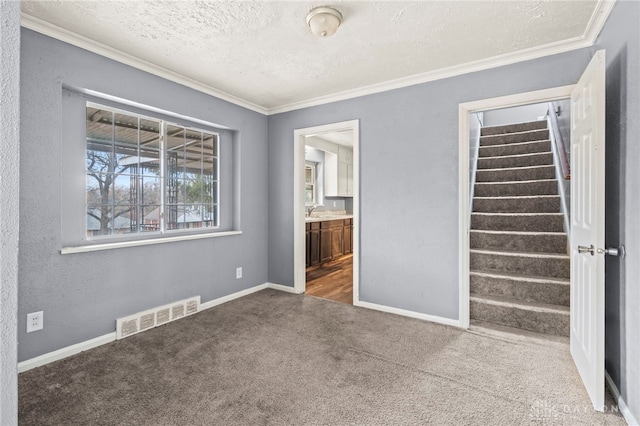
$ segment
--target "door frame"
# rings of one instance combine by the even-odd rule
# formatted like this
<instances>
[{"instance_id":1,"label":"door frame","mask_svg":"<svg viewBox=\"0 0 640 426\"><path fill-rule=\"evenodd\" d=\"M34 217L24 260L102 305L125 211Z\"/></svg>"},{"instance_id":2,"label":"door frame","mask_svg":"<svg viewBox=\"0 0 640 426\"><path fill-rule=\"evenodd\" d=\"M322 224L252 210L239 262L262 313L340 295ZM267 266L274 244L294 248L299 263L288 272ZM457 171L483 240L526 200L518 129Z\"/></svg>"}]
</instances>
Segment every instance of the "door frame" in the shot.
<instances>
[{"instance_id":1,"label":"door frame","mask_svg":"<svg viewBox=\"0 0 640 426\"><path fill-rule=\"evenodd\" d=\"M459 323L461 328L468 329L470 325L470 265L469 242L470 238L469 171L469 149L470 145L469 136L469 116L473 113L519 106L530 104L547 102L570 98L574 85L557 87L491 98L459 104Z\"/></svg>"},{"instance_id":2,"label":"door frame","mask_svg":"<svg viewBox=\"0 0 640 426\"><path fill-rule=\"evenodd\" d=\"M359 120L352 120L299 129L294 130L294 157L293 212L294 218L293 225L294 247L294 293L304 293L306 288L305 233L305 218L304 191L305 137L331 132L349 130L353 130L353 271L353 300L354 306L359 300L359 260L360 254L359 247L360 222L359 205L360 183L359 177L360 161L359 149L360 151Z\"/></svg>"}]
</instances>

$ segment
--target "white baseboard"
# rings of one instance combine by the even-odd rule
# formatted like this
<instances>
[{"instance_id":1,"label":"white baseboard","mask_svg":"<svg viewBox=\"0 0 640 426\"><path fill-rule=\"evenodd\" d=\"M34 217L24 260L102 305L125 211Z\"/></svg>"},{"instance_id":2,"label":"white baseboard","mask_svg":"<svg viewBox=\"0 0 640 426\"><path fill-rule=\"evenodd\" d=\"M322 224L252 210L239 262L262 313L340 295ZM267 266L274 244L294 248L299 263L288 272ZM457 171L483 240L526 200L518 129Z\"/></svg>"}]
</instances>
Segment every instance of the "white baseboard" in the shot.
<instances>
[{"instance_id":1,"label":"white baseboard","mask_svg":"<svg viewBox=\"0 0 640 426\"><path fill-rule=\"evenodd\" d=\"M301 294L300 292L296 291L294 287L287 286L279 284L271 283L270 282L266 284L268 288L277 290L289 293L297 294Z\"/></svg>"},{"instance_id":2,"label":"white baseboard","mask_svg":"<svg viewBox=\"0 0 640 426\"><path fill-rule=\"evenodd\" d=\"M76 354L114 341L116 340L116 332L114 332L56 350L22 362L18 363L18 372L20 373ZM456 327L460 327L459 321L437 316L429 315L367 302L357 301L353 305L361 307L442 324L448 325ZM199 312L242 297L268 288L290 293L297 294L296 290L292 287L267 282L247 289L200 304L199 307ZM623 413L627 412L631 419L633 418L623 400L619 399L619 405ZM611 381L612 389L617 390ZM630 425L635 423L628 421Z\"/></svg>"},{"instance_id":3,"label":"white baseboard","mask_svg":"<svg viewBox=\"0 0 640 426\"><path fill-rule=\"evenodd\" d=\"M265 283L225 296L200 304L199 312L242 297L263 290L267 288L267 283Z\"/></svg>"},{"instance_id":4,"label":"white baseboard","mask_svg":"<svg viewBox=\"0 0 640 426\"><path fill-rule=\"evenodd\" d=\"M116 340L116 332L114 332L72 345L18 363L18 372L20 373L70 356L114 341ZM256 292L267 288L269 284L266 283L206 302L199 305L199 312L230 301Z\"/></svg>"},{"instance_id":5,"label":"white baseboard","mask_svg":"<svg viewBox=\"0 0 640 426\"><path fill-rule=\"evenodd\" d=\"M355 301L354 306L362 307L370 309L418 319L461 328L460 321L443 317L425 314L407 310L367 302L359 301Z\"/></svg>"},{"instance_id":6,"label":"white baseboard","mask_svg":"<svg viewBox=\"0 0 640 426\"><path fill-rule=\"evenodd\" d=\"M116 331L82 342L62 348L18 363L18 372L21 373L70 356L111 342L116 340Z\"/></svg>"},{"instance_id":7,"label":"white baseboard","mask_svg":"<svg viewBox=\"0 0 640 426\"><path fill-rule=\"evenodd\" d=\"M605 369L605 379L617 404L620 411L627 423L631 426L636 426L640 425L640 423L631 412L625 402L621 395L619 390L607 371Z\"/></svg>"}]
</instances>

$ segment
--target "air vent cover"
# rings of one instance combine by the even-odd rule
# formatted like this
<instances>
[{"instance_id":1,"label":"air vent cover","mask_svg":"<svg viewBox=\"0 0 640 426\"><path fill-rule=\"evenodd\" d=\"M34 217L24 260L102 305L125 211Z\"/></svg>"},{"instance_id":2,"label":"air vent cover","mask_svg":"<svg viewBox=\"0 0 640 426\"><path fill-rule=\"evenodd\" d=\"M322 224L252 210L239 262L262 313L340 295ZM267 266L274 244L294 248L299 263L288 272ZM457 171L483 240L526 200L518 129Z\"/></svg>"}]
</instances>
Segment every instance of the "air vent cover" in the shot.
<instances>
[{"instance_id":1,"label":"air vent cover","mask_svg":"<svg viewBox=\"0 0 640 426\"><path fill-rule=\"evenodd\" d=\"M154 308L121 318L116 320L116 338L119 339L135 334L198 312L200 303L200 296L196 296L191 298Z\"/></svg>"}]
</instances>

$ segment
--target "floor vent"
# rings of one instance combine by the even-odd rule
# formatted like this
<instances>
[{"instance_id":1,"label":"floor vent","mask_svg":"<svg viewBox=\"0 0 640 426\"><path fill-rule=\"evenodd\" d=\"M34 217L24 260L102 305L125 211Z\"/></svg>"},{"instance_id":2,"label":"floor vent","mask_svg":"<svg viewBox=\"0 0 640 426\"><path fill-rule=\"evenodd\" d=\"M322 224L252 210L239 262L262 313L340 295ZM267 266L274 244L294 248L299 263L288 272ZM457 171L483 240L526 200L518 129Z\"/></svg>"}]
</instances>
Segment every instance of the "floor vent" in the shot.
<instances>
[{"instance_id":1,"label":"floor vent","mask_svg":"<svg viewBox=\"0 0 640 426\"><path fill-rule=\"evenodd\" d=\"M117 339L121 339L158 326L198 312L200 301L200 296L196 296L191 298L154 308L121 318L116 320L116 325Z\"/></svg>"}]
</instances>

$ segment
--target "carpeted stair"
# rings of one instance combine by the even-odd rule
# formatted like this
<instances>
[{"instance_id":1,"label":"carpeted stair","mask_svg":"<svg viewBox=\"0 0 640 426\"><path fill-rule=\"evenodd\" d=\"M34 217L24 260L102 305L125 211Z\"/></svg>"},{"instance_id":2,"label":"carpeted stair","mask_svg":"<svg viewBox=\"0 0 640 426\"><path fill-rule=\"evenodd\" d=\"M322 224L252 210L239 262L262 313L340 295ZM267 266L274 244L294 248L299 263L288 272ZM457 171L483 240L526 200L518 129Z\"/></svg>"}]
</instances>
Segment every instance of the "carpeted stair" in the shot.
<instances>
[{"instance_id":1,"label":"carpeted stair","mask_svg":"<svg viewBox=\"0 0 640 426\"><path fill-rule=\"evenodd\" d=\"M525 330L557 336L569 336L569 283L570 261L567 252L567 235L564 231L564 224L546 120L526 123L482 128L474 193L470 237L470 307L472 324L495 325L503 329Z\"/></svg>"}]
</instances>

